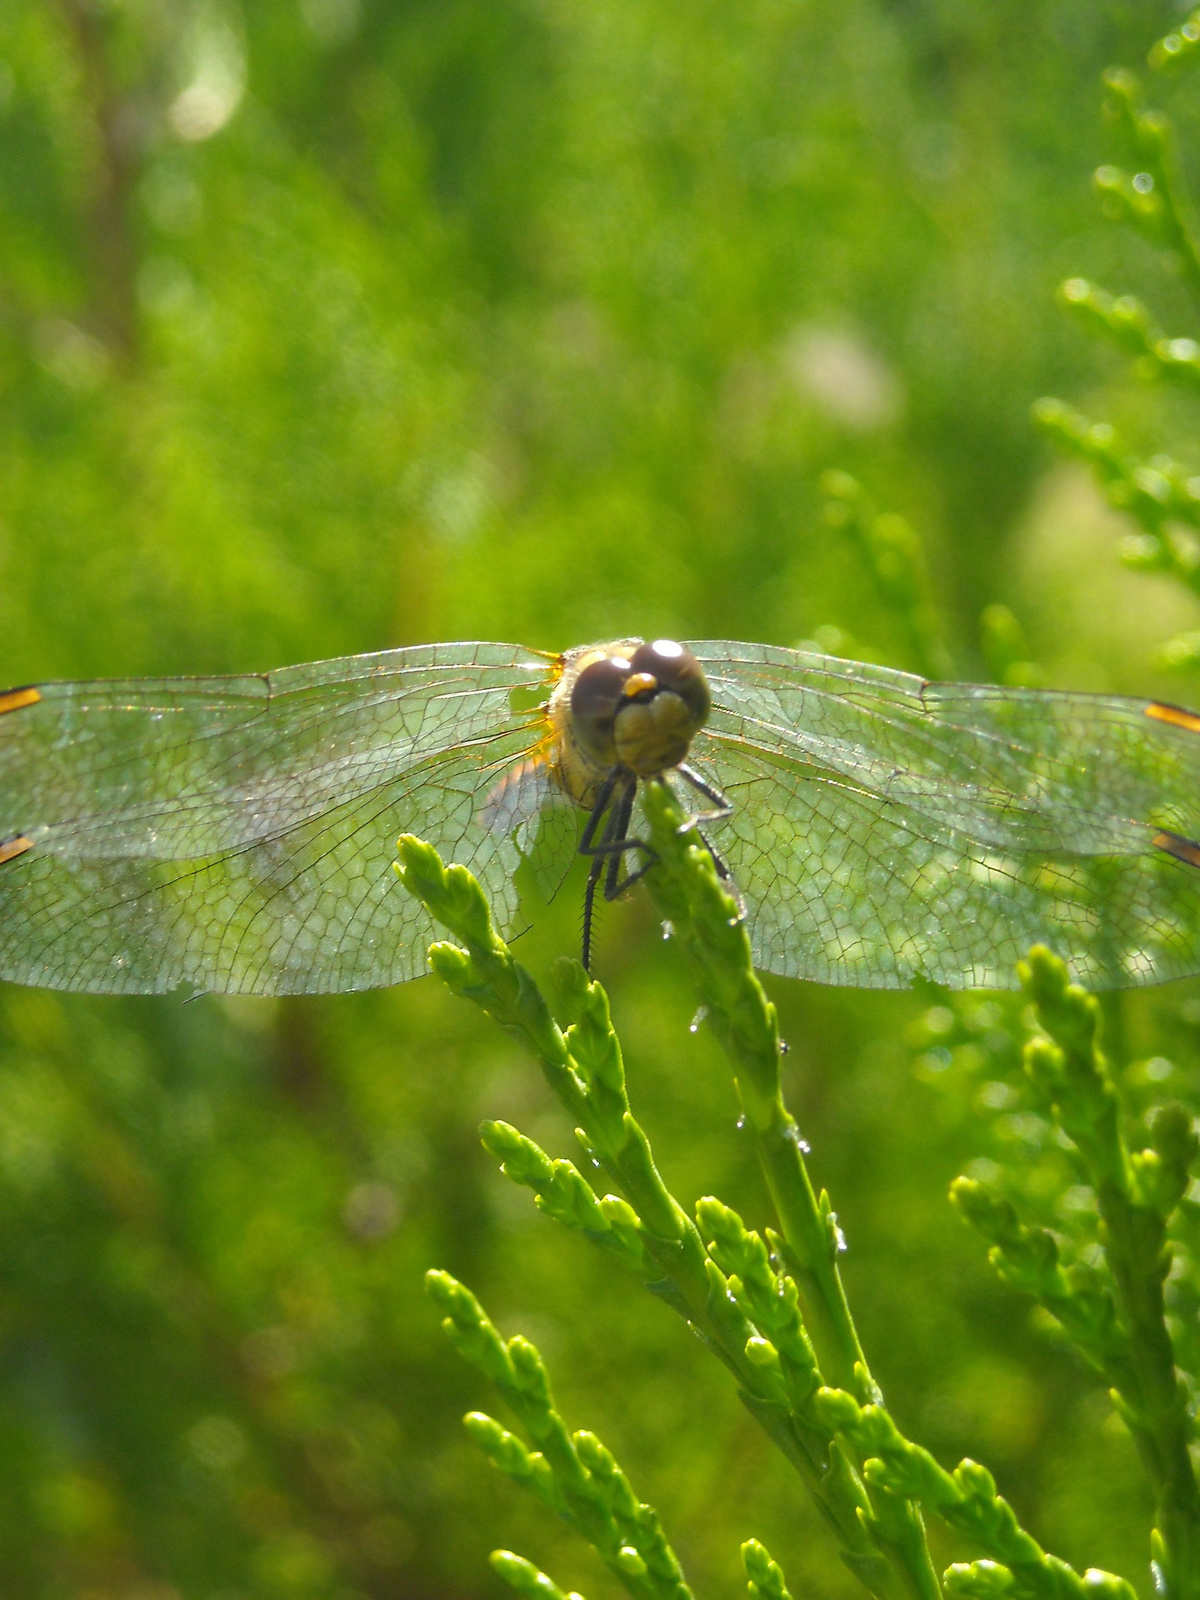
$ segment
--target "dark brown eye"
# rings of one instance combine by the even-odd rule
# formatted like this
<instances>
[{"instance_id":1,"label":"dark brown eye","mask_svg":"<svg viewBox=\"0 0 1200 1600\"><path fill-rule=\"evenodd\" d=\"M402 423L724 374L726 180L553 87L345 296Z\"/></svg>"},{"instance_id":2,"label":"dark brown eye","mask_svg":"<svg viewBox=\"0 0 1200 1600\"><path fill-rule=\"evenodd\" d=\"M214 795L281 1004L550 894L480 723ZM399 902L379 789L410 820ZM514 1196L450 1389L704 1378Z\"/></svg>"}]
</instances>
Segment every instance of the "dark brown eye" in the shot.
<instances>
[{"instance_id":1,"label":"dark brown eye","mask_svg":"<svg viewBox=\"0 0 1200 1600\"><path fill-rule=\"evenodd\" d=\"M659 688L672 691L683 700L698 727L706 721L711 707L711 700L706 679L699 662L690 650L673 640L659 639L641 644L635 651L629 664L631 673L651 675L656 681Z\"/></svg>"},{"instance_id":2,"label":"dark brown eye","mask_svg":"<svg viewBox=\"0 0 1200 1600\"><path fill-rule=\"evenodd\" d=\"M589 752L602 761L613 760L612 730L616 711L623 702L624 690L631 671L630 661L624 657L606 656L593 661L580 672L571 690L571 710L576 734Z\"/></svg>"}]
</instances>

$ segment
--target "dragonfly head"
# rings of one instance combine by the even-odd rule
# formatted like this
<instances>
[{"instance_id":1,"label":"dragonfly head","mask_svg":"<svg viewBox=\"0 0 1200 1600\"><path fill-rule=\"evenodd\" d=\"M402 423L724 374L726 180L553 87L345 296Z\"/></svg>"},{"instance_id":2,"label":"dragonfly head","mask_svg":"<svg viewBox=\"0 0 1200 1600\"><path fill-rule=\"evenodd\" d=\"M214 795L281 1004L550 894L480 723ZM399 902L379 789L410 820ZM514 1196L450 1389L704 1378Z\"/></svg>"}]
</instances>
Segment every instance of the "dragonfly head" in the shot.
<instances>
[{"instance_id":1,"label":"dragonfly head","mask_svg":"<svg viewBox=\"0 0 1200 1600\"><path fill-rule=\"evenodd\" d=\"M656 640L630 648L626 645L598 655L582 667L571 689L571 720L575 736L591 758L607 766L620 764L641 777L655 776L685 760L693 737L707 719L711 703L705 675L693 653L674 641Z\"/></svg>"}]
</instances>

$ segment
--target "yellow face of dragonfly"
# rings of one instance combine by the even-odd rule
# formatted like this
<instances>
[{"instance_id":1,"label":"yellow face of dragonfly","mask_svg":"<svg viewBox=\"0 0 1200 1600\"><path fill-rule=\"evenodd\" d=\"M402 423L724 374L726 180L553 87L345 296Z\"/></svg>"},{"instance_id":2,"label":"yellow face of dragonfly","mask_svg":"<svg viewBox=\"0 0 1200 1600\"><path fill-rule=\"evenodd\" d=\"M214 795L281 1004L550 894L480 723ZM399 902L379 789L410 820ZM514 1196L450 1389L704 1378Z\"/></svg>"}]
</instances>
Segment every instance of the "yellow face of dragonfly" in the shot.
<instances>
[{"instance_id":1,"label":"yellow face of dragonfly","mask_svg":"<svg viewBox=\"0 0 1200 1600\"><path fill-rule=\"evenodd\" d=\"M567 663L548 707L557 746L557 775L565 791L580 805L590 806L605 776L616 766L640 778L655 777L685 761L693 739L708 718L712 702L703 670L691 651L673 640L619 641L589 649Z\"/></svg>"}]
</instances>

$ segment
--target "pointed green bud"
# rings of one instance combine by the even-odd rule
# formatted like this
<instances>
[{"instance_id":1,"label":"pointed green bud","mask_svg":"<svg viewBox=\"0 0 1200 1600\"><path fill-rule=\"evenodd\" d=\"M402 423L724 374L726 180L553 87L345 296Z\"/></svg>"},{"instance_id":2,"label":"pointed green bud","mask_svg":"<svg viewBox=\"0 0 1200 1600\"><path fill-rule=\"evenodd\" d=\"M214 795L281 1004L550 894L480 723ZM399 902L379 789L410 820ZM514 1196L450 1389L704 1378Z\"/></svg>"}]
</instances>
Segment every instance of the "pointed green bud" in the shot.
<instances>
[{"instance_id":1,"label":"pointed green bud","mask_svg":"<svg viewBox=\"0 0 1200 1600\"><path fill-rule=\"evenodd\" d=\"M535 1346L524 1335L517 1334L508 1340L506 1348L513 1368L517 1385L526 1396L545 1410L550 1410L552 1403L548 1375L541 1357Z\"/></svg>"},{"instance_id":2,"label":"pointed green bud","mask_svg":"<svg viewBox=\"0 0 1200 1600\"><path fill-rule=\"evenodd\" d=\"M1016 1580L1010 1569L997 1562L985 1559L969 1563L954 1563L945 1571L944 1580L946 1594L958 1600L1003 1600L1017 1590Z\"/></svg>"},{"instance_id":3,"label":"pointed green bud","mask_svg":"<svg viewBox=\"0 0 1200 1600\"><path fill-rule=\"evenodd\" d=\"M1045 1038L1035 1038L1026 1044L1023 1051L1024 1070L1031 1081L1046 1099L1053 1100L1061 1093L1064 1081L1064 1054L1053 1041Z\"/></svg>"},{"instance_id":4,"label":"pointed green bud","mask_svg":"<svg viewBox=\"0 0 1200 1600\"><path fill-rule=\"evenodd\" d=\"M771 1341L760 1336L753 1336L746 1341L745 1352L747 1360L753 1365L760 1368L778 1368L780 1364L778 1351Z\"/></svg>"},{"instance_id":5,"label":"pointed green bud","mask_svg":"<svg viewBox=\"0 0 1200 1600\"><path fill-rule=\"evenodd\" d=\"M571 1437L580 1459L590 1473L605 1480L612 1478L615 1468L615 1462L612 1455L595 1434L587 1430L578 1430Z\"/></svg>"},{"instance_id":6,"label":"pointed green bud","mask_svg":"<svg viewBox=\"0 0 1200 1600\"><path fill-rule=\"evenodd\" d=\"M569 1023L578 1022L586 1004L590 979L586 970L578 960L567 956L559 956L552 965L552 980L555 994L562 1012Z\"/></svg>"},{"instance_id":7,"label":"pointed green bud","mask_svg":"<svg viewBox=\"0 0 1200 1600\"><path fill-rule=\"evenodd\" d=\"M993 1477L986 1468L966 1457L954 1470L952 1476L957 1486L965 1497L993 1502L996 1498L996 1486Z\"/></svg>"},{"instance_id":8,"label":"pointed green bud","mask_svg":"<svg viewBox=\"0 0 1200 1600\"><path fill-rule=\"evenodd\" d=\"M539 1571L533 1564L509 1551L497 1550L490 1554L489 1563L506 1584L528 1600L579 1600L574 1596L565 1596L547 1575Z\"/></svg>"},{"instance_id":9,"label":"pointed green bud","mask_svg":"<svg viewBox=\"0 0 1200 1600\"><path fill-rule=\"evenodd\" d=\"M840 1432L855 1427L861 1415L860 1407L852 1395L842 1390L829 1387L821 1387L813 1398L818 1414L825 1425L833 1432Z\"/></svg>"},{"instance_id":10,"label":"pointed green bud","mask_svg":"<svg viewBox=\"0 0 1200 1600\"><path fill-rule=\"evenodd\" d=\"M765 1547L758 1540L750 1539L741 1546L741 1555L750 1588L751 1600L787 1600L791 1600L781 1567L773 1560Z\"/></svg>"},{"instance_id":11,"label":"pointed green bud","mask_svg":"<svg viewBox=\"0 0 1200 1600\"><path fill-rule=\"evenodd\" d=\"M608 1193L599 1200L600 1210L612 1228L631 1231L641 1231L641 1220L630 1204L621 1197Z\"/></svg>"},{"instance_id":12,"label":"pointed green bud","mask_svg":"<svg viewBox=\"0 0 1200 1600\"><path fill-rule=\"evenodd\" d=\"M397 842L399 860L396 864L396 870L405 886L414 897L431 907L444 893L444 867L437 851L414 834L401 835Z\"/></svg>"},{"instance_id":13,"label":"pointed green bud","mask_svg":"<svg viewBox=\"0 0 1200 1600\"><path fill-rule=\"evenodd\" d=\"M449 941L438 941L431 945L428 952L430 969L453 993L461 993L463 989L477 982L478 977L472 957L467 951Z\"/></svg>"},{"instance_id":14,"label":"pointed green bud","mask_svg":"<svg viewBox=\"0 0 1200 1600\"><path fill-rule=\"evenodd\" d=\"M447 925L470 945L491 949L497 942L493 929L487 900L481 887L466 867L455 864L445 870L445 892L442 904L431 908Z\"/></svg>"}]
</instances>

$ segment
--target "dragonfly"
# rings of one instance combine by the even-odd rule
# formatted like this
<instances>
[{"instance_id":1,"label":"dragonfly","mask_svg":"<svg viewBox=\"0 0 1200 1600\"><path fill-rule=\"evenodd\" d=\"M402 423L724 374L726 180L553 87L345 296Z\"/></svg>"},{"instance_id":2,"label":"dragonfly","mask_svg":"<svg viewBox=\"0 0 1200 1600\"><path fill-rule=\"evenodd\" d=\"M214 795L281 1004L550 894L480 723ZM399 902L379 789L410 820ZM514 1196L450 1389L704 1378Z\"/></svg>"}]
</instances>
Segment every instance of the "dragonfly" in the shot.
<instances>
[{"instance_id":1,"label":"dragonfly","mask_svg":"<svg viewBox=\"0 0 1200 1600\"><path fill-rule=\"evenodd\" d=\"M586 901L618 895L633 876L645 783L666 780L704 806L703 835L735 890L760 970L829 984L903 988L920 977L950 987L1014 987L1017 962L1034 942L1059 951L1077 977L1101 988L1140 985L1200 972L1200 714L1156 700L928 681L885 667L755 643L622 639L552 654L496 642L413 646L248 676L47 683L0 692L0 980L81 992L342 992L398 983L423 973L433 925L393 872L396 836L414 832L477 875L505 936L520 929L519 868L553 889L581 849L589 861Z\"/></svg>"}]
</instances>

